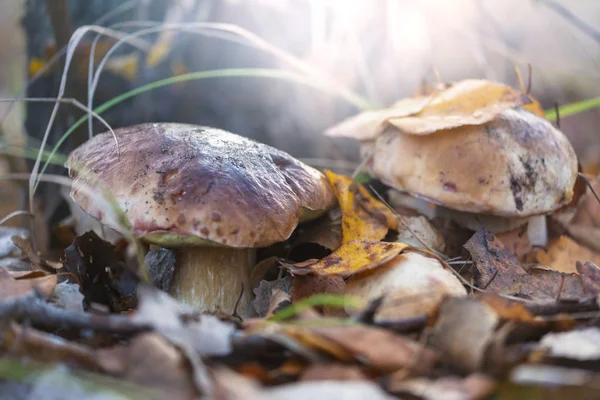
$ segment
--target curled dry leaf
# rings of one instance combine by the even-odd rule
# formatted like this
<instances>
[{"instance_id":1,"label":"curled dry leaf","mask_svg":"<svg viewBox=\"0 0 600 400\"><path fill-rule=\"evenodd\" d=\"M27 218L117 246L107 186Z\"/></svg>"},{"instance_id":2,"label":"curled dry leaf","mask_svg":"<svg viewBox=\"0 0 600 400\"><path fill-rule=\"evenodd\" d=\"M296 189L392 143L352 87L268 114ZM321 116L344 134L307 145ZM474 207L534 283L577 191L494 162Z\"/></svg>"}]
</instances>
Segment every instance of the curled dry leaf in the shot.
<instances>
[{"instance_id":1,"label":"curled dry leaf","mask_svg":"<svg viewBox=\"0 0 600 400\"><path fill-rule=\"evenodd\" d=\"M0 268L0 300L14 299L15 298L28 295L35 290L46 297L50 297L54 292L57 282L57 275L50 275L28 279L14 279L9 272L2 268Z\"/></svg>"},{"instance_id":2,"label":"curled dry leaf","mask_svg":"<svg viewBox=\"0 0 600 400\"><path fill-rule=\"evenodd\" d=\"M600 264L600 254L597 253L579 244L567 236L562 236L550 243L547 250L540 249L535 254L535 260L539 263L552 268L560 272L569 273L578 273L576 267L576 262L591 262L595 264Z\"/></svg>"},{"instance_id":3,"label":"curled dry leaf","mask_svg":"<svg viewBox=\"0 0 600 400\"><path fill-rule=\"evenodd\" d=\"M325 169L325 173L334 191L335 196L338 200L342 213L342 244L355 240L370 240L377 241L383 239L386 235L389 229L397 230L398 226L397 218L387 206L375 198L360 184L356 182L351 178L346 176L336 174Z\"/></svg>"},{"instance_id":4,"label":"curled dry leaf","mask_svg":"<svg viewBox=\"0 0 600 400\"><path fill-rule=\"evenodd\" d=\"M510 252L495 235L484 228L479 229L464 246L471 255L475 265L474 275L475 279L475 283L478 287L483 288L496 293L503 293L510 288L523 277L527 273L522 269L515 255Z\"/></svg>"},{"instance_id":5,"label":"curled dry leaf","mask_svg":"<svg viewBox=\"0 0 600 400\"><path fill-rule=\"evenodd\" d=\"M537 301L558 301L559 299L566 300L581 300L591 297L584 290L581 278L578 274L572 273L573 274L562 273L547 267L540 265L534 265L528 268L528 273L520 277L516 283L505 291L506 293Z\"/></svg>"},{"instance_id":6,"label":"curled dry leaf","mask_svg":"<svg viewBox=\"0 0 600 400\"><path fill-rule=\"evenodd\" d=\"M406 252L397 256L378 268L355 275L349 279L346 289L345 294L359 298L364 301L363 308L355 308L347 307L347 311L353 314L362 311L372 301L382 296L383 300L375 315L375 321L407 319L424 315L431 315L438 307L443 298L447 295L456 296L464 296L468 293L455 275L441 265L439 261L413 252Z\"/></svg>"},{"instance_id":7,"label":"curled dry leaf","mask_svg":"<svg viewBox=\"0 0 600 400\"><path fill-rule=\"evenodd\" d=\"M490 307L484 303L468 297L458 298L449 297L443 302L440 308L439 316L432 330L431 341L432 345L440 350L449 362L467 371L473 372L479 369L482 365L488 345L489 345L499 321L498 314Z\"/></svg>"},{"instance_id":8,"label":"curled dry leaf","mask_svg":"<svg viewBox=\"0 0 600 400\"><path fill-rule=\"evenodd\" d=\"M600 268L596 265L592 263L588 262L583 263L577 262L576 264L576 268L581 278L584 291L589 294L593 296L594 295L600 294Z\"/></svg>"},{"instance_id":9,"label":"curled dry leaf","mask_svg":"<svg viewBox=\"0 0 600 400\"><path fill-rule=\"evenodd\" d=\"M128 345L118 345L110 348L97 350L97 361L103 369L111 374L135 383L149 389L160 398L177 399L190 399L198 396L198 392L194 386L188 364L181 352L167 342L164 338L154 333L145 333L137 336Z\"/></svg>"},{"instance_id":10,"label":"curled dry leaf","mask_svg":"<svg viewBox=\"0 0 600 400\"><path fill-rule=\"evenodd\" d=\"M290 294L292 282L292 278L289 274L284 277L273 281L262 280L258 286L253 291L255 298L253 299L252 304L259 317L265 317L269 313L270 307L275 290L278 290L282 293Z\"/></svg>"},{"instance_id":11,"label":"curled dry leaf","mask_svg":"<svg viewBox=\"0 0 600 400\"><path fill-rule=\"evenodd\" d=\"M452 85L448 88L433 95L433 99L419 112L413 115L408 116L390 117L387 121L405 133L421 135L428 134L441 130L449 129L467 125L481 125L494 119L498 114L507 109L535 104L536 100L529 96L504 84L485 80L463 80ZM540 107L530 106L527 110L539 112Z\"/></svg>"},{"instance_id":12,"label":"curled dry leaf","mask_svg":"<svg viewBox=\"0 0 600 400\"><path fill-rule=\"evenodd\" d=\"M326 257L320 260L312 260L297 264L288 264L282 263L282 265L290 270L290 272L296 275L303 275L310 274L324 276L331 276L338 275L344 277L348 277L354 274L377 267L388 261L410 246L403 243L395 242L379 242L356 240L344 244L338 249Z\"/></svg>"}]
</instances>

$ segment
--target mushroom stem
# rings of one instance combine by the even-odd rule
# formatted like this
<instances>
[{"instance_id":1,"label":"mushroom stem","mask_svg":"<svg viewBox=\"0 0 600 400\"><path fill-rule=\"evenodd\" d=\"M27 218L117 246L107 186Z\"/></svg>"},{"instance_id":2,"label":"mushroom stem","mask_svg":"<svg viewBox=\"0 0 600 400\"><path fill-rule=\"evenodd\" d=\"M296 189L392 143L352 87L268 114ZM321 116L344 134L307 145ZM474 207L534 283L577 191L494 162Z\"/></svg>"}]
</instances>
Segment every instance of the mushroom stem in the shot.
<instances>
[{"instance_id":1,"label":"mushroom stem","mask_svg":"<svg viewBox=\"0 0 600 400\"><path fill-rule=\"evenodd\" d=\"M177 263L169 293L179 301L201 311L214 311L220 309L227 313L233 313L243 288L244 293L237 308L237 314L243 318L252 316L252 289L250 285L250 272L255 263L256 249L239 249L224 247L187 247L180 249L177 253Z\"/></svg>"},{"instance_id":2,"label":"mushroom stem","mask_svg":"<svg viewBox=\"0 0 600 400\"><path fill-rule=\"evenodd\" d=\"M544 215L537 215L529 218L528 225L528 231L527 229L528 238L532 246L537 247L545 247L548 243L548 232L546 216Z\"/></svg>"}]
</instances>

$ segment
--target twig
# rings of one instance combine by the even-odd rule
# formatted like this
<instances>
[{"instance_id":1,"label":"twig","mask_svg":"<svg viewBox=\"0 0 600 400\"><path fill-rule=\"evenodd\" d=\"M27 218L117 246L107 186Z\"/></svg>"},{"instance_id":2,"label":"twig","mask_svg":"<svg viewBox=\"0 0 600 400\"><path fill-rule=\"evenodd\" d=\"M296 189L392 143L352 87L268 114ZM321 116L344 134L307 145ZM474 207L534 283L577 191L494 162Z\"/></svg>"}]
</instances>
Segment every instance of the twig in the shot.
<instances>
[{"instance_id":1,"label":"twig","mask_svg":"<svg viewBox=\"0 0 600 400\"><path fill-rule=\"evenodd\" d=\"M108 332L126 334L130 334L152 330L151 326L143 323L137 322L128 317L120 315L96 315L89 313L72 311L59 308L50 304L39 298L38 294L34 294L0 302L0 320L13 319L19 321L30 321L32 324L54 329L66 329L70 328L79 329L89 329Z\"/></svg>"}]
</instances>

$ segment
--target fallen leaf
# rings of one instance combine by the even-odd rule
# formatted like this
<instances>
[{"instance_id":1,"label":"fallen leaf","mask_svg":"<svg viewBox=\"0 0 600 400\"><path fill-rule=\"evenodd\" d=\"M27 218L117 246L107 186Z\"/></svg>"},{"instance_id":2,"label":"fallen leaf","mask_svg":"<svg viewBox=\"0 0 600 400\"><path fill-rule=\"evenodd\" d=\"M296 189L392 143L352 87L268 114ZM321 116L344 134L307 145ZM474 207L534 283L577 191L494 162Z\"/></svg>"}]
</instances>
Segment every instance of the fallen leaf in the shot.
<instances>
[{"instance_id":1,"label":"fallen leaf","mask_svg":"<svg viewBox=\"0 0 600 400\"><path fill-rule=\"evenodd\" d=\"M291 265L282 263L292 273L296 275L302 275L311 274L323 276L331 276L338 275L344 277L348 277L359 272L375 268L390 260L401 252L410 247L405 244L397 242L377 242L356 240L344 244L338 249L326 257L320 260L310 260L306 262Z\"/></svg>"},{"instance_id":2,"label":"fallen leaf","mask_svg":"<svg viewBox=\"0 0 600 400\"><path fill-rule=\"evenodd\" d=\"M65 251L65 269L75 275L80 284L86 306L96 303L108 306L114 312L126 311L135 307L137 300L136 296L137 278L118 257L115 250L115 246L103 240L92 231L78 237Z\"/></svg>"},{"instance_id":3,"label":"fallen leaf","mask_svg":"<svg viewBox=\"0 0 600 400\"><path fill-rule=\"evenodd\" d=\"M144 261L148 268L148 273L153 284L158 288L164 291L168 291L171 285L173 275L175 268L176 258L175 254L172 250L164 248L160 248L156 250L150 250L145 256Z\"/></svg>"},{"instance_id":4,"label":"fallen leaf","mask_svg":"<svg viewBox=\"0 0 600 400\"><path fill-rule=\"evenodd\" d=\"M446 269L435 259L412 252L405 252L375 269L357 274L350 278L347 284L345 294L356 297L364 301L363 308L347 307L347 311L352 314L362 312L371 301L383 296L383 300L375 315L375 321L407 319L417 317L421 315L431 315L437 308L442 300L446 295L459 296L466 296L467 292L461 283L452 272Z\"/></svg>"},{"instance_id":5,"label":"fallen leaf","mask_svg":"<svg viewBox=\"0 0 600 400\"><path fill-rule=\"evenodd\" d=\"M360 184L354 181L352 178L336 174L328 170L324 170L326 175L342 210L342 244L355 240L370 240L377 241L383 239L386 235L389 229L397 230L398 222L392 211L384 204L376 199Z\"/></svg>"},{"instance_id":6,"label":"fallen leaf","mask_svg":"<svg viewBox=\"0 0 600 400\"><path fill-rule=\"evenodd\" d=\"M439 232L431 223L428 219L423 216L403 216L402 219L406 225L406 226L402 223L399 224L399 233L397 239L397 241L404 243L416 248L432 249L440 253L445 252L445 243L443 238Z\"/></svg>"},{"instance_id":7,"label":"fallen leaf","mask_svg":"<svg viewBox=\"0 0 600 400\"><path fill-rule=\"evenodd\" d=\"M269 318L277 312L285 307L291 305L290 295L283 290L276 288L271 292L273 293L269 303L268 309L265 318Z\"/></svg>"},{"instance_id":8,"label":"fallen leaf","mask_svg":"<svg viewBox=\"0 0 600 400\"><path fill-rule=\"evenodd\" d=\"M560 358L582 361L595 361L600 360L600 329L597 327L587 327L566 332L550 333L546 334L540 341L538 347L541 349L546 350L549 357Z\"/></svg>"},{"instance_id":9,"label":"fallen leaf","mask_svg":"<svg viewBox=\"0 0 600 400\"><path fill-rule=\"evenodd\" d=\"M33 248L29 240L24 238L20 236L13 236L11 239L15 246L19 248L23 254L25 258L29 260L35 269L43 269L45 268L58 269L62 268L62 264L58 263L51 262L43 259Z\"/></svg>"},{"instance_id":10,"label":"fallen leaf","mask_svg":"<svg viewBox=\"0 0 600 400\"><path fill-rule=\"evenodd\" d=\"M282 331L299 341L305 345L329 354L341 361L348 362L358 362L377 371L388 373L404 368L420 371L429 370L437 358L435 352L422 346L415 341L380 328L358 325L348 325L344 326L303 327L289 326L281 327Z\"/></svg>"},{"instance_id":11,"label":"fallen leaf","mask_svg":"<svg viewBox=\"0 0 600 400\"><path fill-rule=\"evenodd\" d=\"M24 240L28 240L29 234L27 230L20 228L8 227L4 226L0 226L0 257L5 257L11 255L17 255L19 252L19 248L15 244L12 238L16 236Z\"/></svg>"},{"instance_id":12,"label":"fallen leaf","mask_svg":"<svg viewBox=\"0 0 600 400\"><path fill-rule=\"evenodd\" d=\"M256 264L252 269L250 277L250 283L253 288L257 288L265 278L268 272L273 269L278 269L278 262L276 256L273 256L266 258Z\"/></svg>"},{"instance_id":13,"label":"fallen leaf","mask_svg":"<svg viewBox=\"0 0 600 400\"><path fill-rule=\"evenodd\" d=\"M422 110L432 99L430 96L421 96L417 97L412 97L399 100L390 107L386 109L371 111L366 111L350 117L335 125L329 128L325 132L325 136L338 137L348 137L362 141L374 139L381 131L386 120L393 117L404 117L416 114Z\"/></svg>"},{"instance_id":14,"label":"fallen leaf","mask_svg":"<svg viewBox=\"0 0 600 400\"><path fill-rule=\"evenodd\" d=\"M105 371L149 389L160 398L179 399L190 399L198 396L192 380L188 364L183 355L163 338L155 333L146 333L136 336L128 345L119 345L97 351L97 361Z\"/></svg>"},{"instance_id":15,"label":"fallen leaf","mask_svg":"<svg viewBox=\"0 0 600 400\"><path fill-rule=\"evenodd\" d=\"M280 291L289 295L291 291L292 279L291 275L287 275L283 278L272 281L261 280L260 285L253 290L255 297L252 301L252 304L259 317L264 317L268 314L274 290L279 289Z\"/></svg>"},{"instance_id":16,"label":"fallen leaf","mask_svg":"<svg viewBox=\"0 0 600 400\"><path fill-rule=\"evenodd\" d=\"M540 249L535 254L535 261L552 268L560 272L569 273L578 273L576 267L576 263L589 261L595 264L600 264L600 254L594 252L587 248L580 245L567 236L562 236L550 243L547 250Z\"/></svg>"},{"instance_id":17,"label":"fallen leaf","mask_svg":"<svg viewBox=\"0 0 600 400\"><path fill-rule=\"evenodd\" d=\"M481 293L476 297L489 306L497 313L499 317L503 319L522 322L530 324L539 324L540 322L536 321L535 316L526 308L524 303L521 301L514 300L491 293Z\"/></svg>"},{"instance_id":18,"label":"fallen leaf","mask_svg":"<svg viewBox=\"0 0 600 400\"><path fill-rule=\"evenodd\" d=\"M342 243L341 210L337 209L334 209L312 223L308 226L300 227L298 229L299 235L296 241L297 244L308 243L314 243L332 251L340 247Z\"/></svg>"},{"instance_id":19,"label":"fallen leaf","mask_svg":"<svg viewBox=\"0 0 600 400\"><path fill-rule=\"evenodd\" d=\"M491 81L470 79L457 82L446 89L433 95L433 99L422 110L414 115L388 118L387 122L398 128L404 133L422 135L466 125L481 125L492 120L501 112L508 109L532 104L535 100L529 96L504 84Z\"/></svg>"},{"instance_id":20,"label":"fallen leaf","mask_svg":"<svg viewBox=\"0 0 600 400\"><path fill-rule=\"evenodd\" d=\"M515 255L510 252L494 234L482 227L479 231L474 234L463 247L471 254L475 267L474 274L476 286L498 293L502 293L508 288L513 286L526 272L521 267Z\"/></svg>"},{"instance_id":21,"label":"fallen leaf","mask_svg":"<svg viewBox=\"0 0 600 400\"><path fill-rule=\"evenodd\" d=\"M550 268L539 265L534 265L528 268L528 273L520 277L513 286L506 289L506 294L510 294L538 301L577 300L584 299L590 297L584 290L581 278L578 274L572 273L573 274L562 273Z\"/></svg>"},{"instance_id":22,"label":"fallen leaf","mask_svg":"<svg viewBox=\"0 0 600 400\"><path fill-rule=\"evenodd\" d=\"M58 336L39 331L28 327L24 329L15 324L11 324L9 328L3 331L3 348L20 357L26 357L36 361L50 363L62 363L68 365L82 367L93 371L97 371L101 370L94 353L92 349L76 343L68 341Z\"/></svg>"},{"instance_id":23,"label":"fallen leaf","mask_svg":"<svg viewBox=\"0 0 600 400\"><path fill-rule=\"evenodd\" d=\"M2 268L0 268L0 300L12 299L30 294L34 290L46 297L51 296L54 292L57 282L57 275L50 275L29 279L16 279L11 276L9 272Z\"/></svg>"},{"instance_id":24,"label":"fallen leaf","mask_svg":"<svg viewBox=\"0 0 600 400\"><path fill-rule=\"evenodd\" d=\"M456 298L450 297L445 300L440 307L439 316L432 330L430 342L435 348L439 349L449 362L469 372L477 371L482 365L486 350L492 338L499 321L498 314L489 306L472 298Z\"/></svg>"},{"instance_id":25,"label":"fallen leaf","mask_svg":"<svg viewBox=\"0 0 600 400\"><path fill-rule=\"evenodd\" d=\"M592 263L588 262L583 263L583 264L578 261L576 264L576 268L581 278L584 291L592 296L600 294L600 268L596 265Z\"/></svg>"},{"instance_id":26,"label":"fallen leaf","mask_svg":"<svg viewBox=\"0 0 600 400\"><path fill-rule=\"evenodd\" d=\"M444 377L435 379L421 378L415 378L392 383L387 386L387 390L392 392L401 396L408 395L425 400L435 400L439 399L450 400L467 400L484 399L492 395L495 387L495 381L490 377L480 373L474 373L464 378L455 376Z\"/></svg>"}]
</instances>

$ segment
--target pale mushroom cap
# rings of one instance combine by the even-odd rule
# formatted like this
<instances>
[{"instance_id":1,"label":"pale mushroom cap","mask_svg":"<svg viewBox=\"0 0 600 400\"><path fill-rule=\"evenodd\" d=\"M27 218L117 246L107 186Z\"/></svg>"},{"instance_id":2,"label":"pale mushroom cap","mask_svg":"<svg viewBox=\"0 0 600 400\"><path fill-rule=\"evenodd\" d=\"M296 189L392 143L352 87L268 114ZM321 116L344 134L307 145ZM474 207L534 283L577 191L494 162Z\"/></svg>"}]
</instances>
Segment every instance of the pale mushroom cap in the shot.
<instances>
[{"instance_id":1,"label":"pale mushroom cap","mask_svg":"<svg viewBox=\"0 0 600 400\"><path fill-rule=\"evenodd\" d=\"M165 246L195 245L224 245L234 247L262 247L287 239L300 221L313 217L335 205L335 197L324 175L282 151L223 130L192 125L169 123L135 125L115 130L120 149L120 160L113 136L108 132L95 136L70 154L66 164L75 182L106 190L114 197L134 235ZM74 186L70 196L84 211L113 229L120 230L104 203L88 195Z\"/></svg>"},{"instance_id":2,"label":"pale mushroom cap","mask_svg":"<svg viewBox=\"0 0 600 400\"><path fill-rule=\"evenodd\" d=\"M480 126L465 126L422 136L404 134L391 126L372 143L373 158L369 167L372 174L391 187L411 193L447 207L463 211L511 217L529 216L550 212L569 202L573 195L573 188L577 178L578 166L576 154L566 136L547 121L523 109L508 109L499 114L493 121Z\"/></svg>"}]
</instances>

